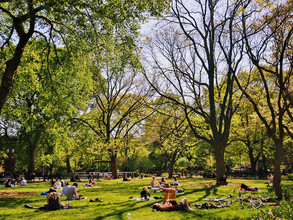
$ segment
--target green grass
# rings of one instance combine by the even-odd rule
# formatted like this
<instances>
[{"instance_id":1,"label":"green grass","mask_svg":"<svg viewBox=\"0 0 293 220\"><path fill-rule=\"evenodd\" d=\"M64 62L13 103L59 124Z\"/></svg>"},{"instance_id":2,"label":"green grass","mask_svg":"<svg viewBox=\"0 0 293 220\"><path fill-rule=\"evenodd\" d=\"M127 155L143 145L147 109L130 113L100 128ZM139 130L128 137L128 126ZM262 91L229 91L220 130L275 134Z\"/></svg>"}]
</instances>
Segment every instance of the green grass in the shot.
<instances>
[{"instance_id":1,"label":"green grass","mask_svg":"<svg viewBox=\"0 0 293 220\"><path fill-rule=\"evenodd\" d=\"M241 209L240 204L233 204L229 207L218 209L204 210L206 209L197 209L193 212L151 212L153 202L162 202L162 200L139 202L135 200L129 199L130 196L139 197L143 186L150 186L151 178L142 180L136 179L126 183L121 180L103 180L97 184L100 188L83 188L81 183L79 189L87 198L86 200L74 201L68 201L73 205L73 209L47 212L23 208L25 203L34 206L40 206L45 204L45 197L38 195L43 191L48 191L49 187L49 182L39 182L31 183L27 186L9 188L5 188L3 184L0 185L0 191L6 190L13 191L23 191L36 192L30 197L4 198L0 198L0 219L80 219L161 219L221 219L252 219L260 210L249 210ZM229 195L235 189L238 191L242 182L249 186L259 187L260 192L255 193L267 192L267 188L264 180L248 180L230 179L228 186L215 187L211 187L207 184L214 184L214 180L200 179L180 179L180 183L186 194L177 196L177 201L180 201L183 197L187 197L193 208L195 203L205 203L205 198L212 197L221 197ZM92 203L88 200L98 198L102 199L102 203ZM163 193L154 193L154 190L150 190L151 196L163 196ZM284 184L293 184L293 181L283 181ZM65 197L61 197L62 203L67 203ZM262 207L261 210L271 209L269 207ZM129 217L128 213L132 214Z\"/></svg>"}]
</instances>

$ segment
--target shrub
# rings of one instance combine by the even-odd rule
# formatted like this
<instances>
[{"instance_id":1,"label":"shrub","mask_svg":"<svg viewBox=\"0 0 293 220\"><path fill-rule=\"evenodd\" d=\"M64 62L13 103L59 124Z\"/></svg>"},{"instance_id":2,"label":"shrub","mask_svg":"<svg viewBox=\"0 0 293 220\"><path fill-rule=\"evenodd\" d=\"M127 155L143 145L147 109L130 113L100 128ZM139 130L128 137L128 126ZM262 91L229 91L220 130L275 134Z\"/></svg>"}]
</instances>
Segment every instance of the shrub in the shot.
<instances>
[{"instance_id":1,"label":"shrub","mask_svg":"<svg viewBox=\"0 0 293 220\"><path fill-rule=\"evenodd\" d=\"M276 219L293 219L293 202L288 202L282 201L278 207L274 208L271 210L263 210L256 215L253 219L257 220Z\"/></svg>"}]
</instances>

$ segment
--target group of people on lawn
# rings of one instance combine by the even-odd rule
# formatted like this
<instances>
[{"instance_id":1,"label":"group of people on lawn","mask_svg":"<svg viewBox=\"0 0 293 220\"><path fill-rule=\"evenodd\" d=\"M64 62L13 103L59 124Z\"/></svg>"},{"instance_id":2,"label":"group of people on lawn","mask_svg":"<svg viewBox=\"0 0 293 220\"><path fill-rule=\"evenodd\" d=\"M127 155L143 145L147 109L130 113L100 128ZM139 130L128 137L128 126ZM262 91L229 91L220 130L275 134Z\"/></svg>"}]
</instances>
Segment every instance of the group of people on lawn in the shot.
<instances>
[{"instance_id":1,"label":"group of people on lawn","mask_svg":"<svg viewBox=\"0 0 293 220\"><path fill-rule=\"evenodd\" d=\"M169 184L166 181L164 177L162 177L161 181L157 182L155 177L153 175L151 182L151 188L159 189L161 193L164 192L163 204L155 203L152 208L152 211L195 211L190 206L188 202L187 198L184 198L179 202L176 201L177 188L179 184L177 179L175 176L171 184L175 188L171 188ZM63 187L61 194L61 196L66 196L66 200L78 200L83 198L83 194L79 193L77 189L79 183L73 183L72 186L61 184L60 180L55 181L57 182L52 183L54 187L51 188L47 193L46 198L47 202L44 206L38 207L33 207L27 204L24 206L27 208L37 209L50 211L55 210L67 209L73 206L69 203L65 205L60 202L60 194L54 189L60 189L59 182ZM141 201L150 200L150 194L148 189L149 188L145 186L141 192ZM241 189L251 191L257 191L257 187L248 187L244 184L241 184ZM269 181L272 182L272 177Z\"/></svg>"},{"instance_id":2,"label":"group of people on lawn","mask_svg":"<svg viewBox=\"0 0 293 220\"><path fill-rule=\"evenodd\" d=\"M156 188L165 187L166 184L168 184L163 176L161 179L161 181L156 182L156 178L157 177L153 176L151 182L151 186L152 188ZM171 185L174 185L172 186L177 187L179 184L177 178L178 177L173 177L173 179Z\"/></svg>"},{"instance_id":3,"label":"group of people on lawn","mask_svg":"<svg viewBox=\"0 0 293 220\"><path fill-rule=\"evenodd\" d=\"M153 176L152 182L153 186L157 186L160 190L164 192L164 197L163 204L155 203L153 206L153 211L158 211L156 210L165 211L194 210L190 208L190 207L186 198L182 199L178 204L176 201L176 196L178 181L175 177L172 183L176 188L169 188L169 184L165 181L164 177L158 184L155 183L155 179ZM73 206L69 203L65 205L61 203L60 199L60 194L55 190L59 188L59 184L60 180L55 181L57 182L52 183L54 187L50 188L51 189L47 192L46 199L47 203L43 206L39 207L35 207L25 204L26 208L36 209L49 211L67 209ZM61 196L66 196L66 200L78 200L82 198L83 194L79 193L77 189L79 183L73 183L73 186L64 185L61 193ZM141 191L141 196L142 200L149 200L150 196L149 192L148 187L144 187L142 193ZM170 193L170 198L169 196Z\"/></svg>"},{"instance_id":4,"label":"group of people on lawn","mask_svg":"<svg viewBox=\"0 0 293 220\"><path fill-rule=\"evenodd\" d=\"M61 203L60 199L60 195L53 186L47 193L46 198L47 202L48 203L43 206L39 207L33 207L27 204L24 206L27 208L37 209L50 211L57 210L66 209L71 207L73 206L69 203L65 205ZM66 196L66 199L69 200L78 200L82 198L83 194L77 191L78 183L73 183L73 185L72 186L66 185L63 188L61 194L62 196Z\"/></svg>"},{"instance_id":5,"label":"group of people on lawn","mask_svg":"<svg viewBox=\"0 0 293 220\"><path fill-rule=\"evenodd\" d=\"M188 202L187 198L184 198L179 202L176 201L176 195L178 191L178 187L179 183L176 177L173 177L173 179L171 185L175 188L170 188L170 186L166 181L164 177L161 178L161 181L157 182L156 183L156 179L153 175L151 185L152 188L159 188L160 191L165 193L164 194L163 204L155 203L153 207L152 211L185 211L183 210L190 211L194 211L194 209L191 209ZM144 187L142 192L141 193L141 197L145 196L145 193L142 193L148 188ZM149 193L148 196L150 196Z\"/></svg>"},{"instance_id":6,"label":"group of people on lawn","mask_svg":"<svg viewBox=\"0 0 293 220\"><path fill-rule=\"evenodd\" d=\"M16 179L13 177L9 178L8 178L5 183L5 187L9 187L20 186L25 186L27 185L27 181L23 178L20 178Z\"/></svg>"}]
</instances>

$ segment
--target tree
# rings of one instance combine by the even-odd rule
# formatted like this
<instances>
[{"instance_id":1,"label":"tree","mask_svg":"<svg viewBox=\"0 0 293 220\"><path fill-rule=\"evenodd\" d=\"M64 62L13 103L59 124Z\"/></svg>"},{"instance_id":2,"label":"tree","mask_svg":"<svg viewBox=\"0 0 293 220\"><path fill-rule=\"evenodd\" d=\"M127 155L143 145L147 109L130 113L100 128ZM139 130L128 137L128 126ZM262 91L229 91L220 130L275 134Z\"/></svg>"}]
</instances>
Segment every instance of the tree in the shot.
<instances>
[{"instance_id":1,"label":"tree","mask_svg":"<svg viewBox=\"0 0 293 220\"><path fill-rule=\"evenodd\" d=\"M173 177L175 163L182 157L182 153L186 150L188 145L194 145L191 139L190 130L183 111L177 104L166 100L164 102L164 98L159 98L151 105L155 106L156 113L149 117L146 121L146 126L145 135L148 140L153 144L155 143L157 149L161 154L165 156L169 164L169 178Z\"/></svg>"},{"instance_id":2,"label":"tree","mask_svg":"<svg viewBox=\"0 0 293 220\"><path fill-rule=\"evenodd\" d=\"M282 3L276 2L268 8L262 9L264 5L251 5L257 9L252 10L246 5L243 6L242 21L243 36L245 41L247 55L255 69L251 73L255 71L259 76L260 81L258 84L263 90L265 94L265 99L261 102L250 94L254 91L246 90L247 85L254 79L247 75L247 83L242 84L237 79L237 83L248 100L251 102L256 113L264 125L268 134L272 139L275 145L274 160L274 188L279 198L281 198L281 174L280 169L283 144L285 132L292 137L291 131L285 121L287 117L291 118L292 124L292 102L291 98L292 90L291 86L292 76L292 54L290 55L293 31L292 22L292 17L293 1L286 1ZM262 17L258 10L261 10L267 14ZM266 111L261 110L266 107Z\"/></svg>"},{"instance_id":3,"label":"tree","mask_svg":"<svg viewBox=\"0 0 293 220\"><path fill-rule=\"evenodd\" d=\"M82 43L87 40L92 41L92 36L93 30L90 28L93 20L99 24L100 47L104 47L107 37L111 35L111 32L107 32L112 23L116 24L119 23L130 31L131 35L126 36L128 40L137 35L137 30L136 26L140 20L144 20L149 14L157 16L168 7L169 1L163 1L159 0L155 1L142 0L138 1L127 1L117 0L101 1L93 0L83 1L79 0L75 1L67 0L62 1L54 0L38 1L32 0L17 0L13 1L7 0L0 1L1 28L1 52L6 47L11 48L11 55L4 58L5 66L5 70L1 73L2 79L0 87L0 113L6 101L14 86L13 80L16 76L16 71L20 64L26 46L33 36L43 38L56 46L67 45L71 42L76 42L81 41ZM12 47L13 43L15 43L15 47ZM79 45L85 47L87 45Z\"/></svg>"},{"instance_id":4,"label":"tree","mask_svg":"<svg viewBox=\"0 0 293 220\"><path fill-rule=\"evenodd\" d=\"M257 174L256 170L257 164L261 157L264 153L265 144L265 140L268 138L266 134L264 126L254 111L251 104L248 100L244 99L240 104L235 115L232 120L231 134L230 138L230 142L236 142L236 146L240 142L244 144L245 148L241 148L241 152L243 153L243 149L248 156L250 161L251 169L251 175L255 175ZM252 84L251 87L255 92L255 96L263 97L263 92L256 87L255 89L255 84Z\"/></svg>"},{"instance_id":5,"label":"tree","mask_svg":"<svg viewBox=\"0 0 293 220\"><path fill-rule=\"evenodd\" d=\"M19 145L26 149L27 156L28 172L31 173L35 172L35 159L36 151L39 146L41 138L45 131L59 124L65 123L83 107L85 102L87 89L85 85L88 81L87 77L91 75L85 75L86 69L86 63L82 57L78 57L78 65L74 65L76 61L72 58L62 49L58 49L59 57L52 54L48 57L47 53L43 52L48 45L45 41L37 41L33 40L28 43L26 52L24 53L23 60L21 67L18 72L18 76L15 81L16 89L12 92L7 105L3 108L2 117L13 122L14 135L19 135L20 142ZM58 59L62 59L63 65L59 64ZM49 144L54 146L54 142ZM48 64L49 68L43 63Z\"/></svg>"},{"instance_id":6,"label":"tree","mask_svg":"<svg viewBox=\"0 0 293 220\"><path fill-rule=\"evenodd\" d=\"M242 59L243 44L240 36L238 32L239 22L239 18L238 14L241 9L241 1L192 1L175 0L173 6L171 14L167 16L167 25L169 21L171 27L157 33L157 35L149 40L148 48L150 68L145 67L148 71L145 73L146 77L158 94L175 102L183 107L189 125L195 137L209 143L212 147L216 159L217 181L225 174L224 154L230 132L231 120L237 106L237 100L232 99L235 91L234 84L234 79L240 68L240 63ZM180 96L180 101L174 100L170 94L175 94ZM191 120L199 116L200 120Z\"/></svg>"},{"instance_id":7,"label":"tree","mask_svg":"<svg viewBox=\"0 0 293 220\"><path fill-rule=\"evenodd\" d=\"M133 45L118 41L117 38L112 38L112 46L105 51L102 51L103 55L101 60L94 60L92 64L92 68L94 85L92 93L92 98L89 103L89 111L82 116L75 119L85 126L93 130L97 136L103 147L110 157L108 161L103 160L98 162L104 162L111 163L113 177L118 178L117 169L117 154L129 139L139 134L142 121L146 119L149 115L144 104L150 96L148 89L144 86L143 82L140 82L139 62L134 53Z\"/></svg>"}]
</instances>

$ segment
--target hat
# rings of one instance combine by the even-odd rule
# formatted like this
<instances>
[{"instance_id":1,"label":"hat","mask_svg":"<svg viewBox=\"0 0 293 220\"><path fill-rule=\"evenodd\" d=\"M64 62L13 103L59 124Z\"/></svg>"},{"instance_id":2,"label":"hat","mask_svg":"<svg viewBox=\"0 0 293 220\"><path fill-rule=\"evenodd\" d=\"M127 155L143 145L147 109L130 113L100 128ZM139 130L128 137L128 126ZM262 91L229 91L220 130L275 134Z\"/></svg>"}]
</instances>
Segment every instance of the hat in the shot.
<instances>
[{"instance_id":1,"label":"hat","mask_svg":"<svg viewBox=\"0 0 293 220\"><path fill-rule=\"evenodd\" d=\"M73 186L78 186L78 183L74 183Z\"/></svg>"}]
</instances>

